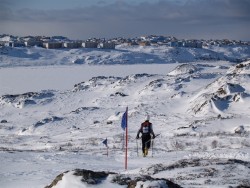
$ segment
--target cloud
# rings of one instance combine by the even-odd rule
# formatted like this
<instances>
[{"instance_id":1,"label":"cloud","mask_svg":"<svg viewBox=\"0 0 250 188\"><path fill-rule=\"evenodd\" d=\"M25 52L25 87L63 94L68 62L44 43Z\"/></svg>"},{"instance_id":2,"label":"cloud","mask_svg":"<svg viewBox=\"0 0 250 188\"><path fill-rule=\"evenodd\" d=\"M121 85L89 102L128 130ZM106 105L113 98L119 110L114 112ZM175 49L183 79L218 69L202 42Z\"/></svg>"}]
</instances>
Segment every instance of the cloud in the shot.
<instances>
[{"instance_id":1,"label":"cloud","mask_svg":"<svg viewBox=\"0 0 250 188\"><path fill-rule=\"evenodd\" d=\"M127 3L121 0L110 4L100 3L92 6L75 8L41 10L29 8L15 10L6 3L4 8L0 8L0 22L8 23L8 26L14 24L18 25L25 24L30 26L39 24L44 25L50 25L65 30L66 35L80 37L84 35L87 36L93 35L102 37L123 36L133 36L145 34L155 34L176 35L185 37L200 38L217 38L219 37L241 39L249 39L248 31L250 28L250 0L244 0L239 1L235 0L184 0L180 1L166 0L147 2L136 4ZM75 28L82 34L76 34L78 32L69 30ZM26 30L28 35L29 28ZM49 27L46 33L49 33Z\"/></svg>"}]
</instances>

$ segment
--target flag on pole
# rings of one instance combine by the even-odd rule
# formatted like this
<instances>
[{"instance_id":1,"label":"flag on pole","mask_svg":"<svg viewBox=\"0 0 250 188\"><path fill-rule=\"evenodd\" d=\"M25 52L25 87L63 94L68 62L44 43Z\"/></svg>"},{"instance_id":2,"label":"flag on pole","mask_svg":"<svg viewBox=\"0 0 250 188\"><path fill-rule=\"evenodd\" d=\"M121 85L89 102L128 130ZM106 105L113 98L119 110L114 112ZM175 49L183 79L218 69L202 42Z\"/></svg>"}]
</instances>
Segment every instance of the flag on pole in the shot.
<instances>
[{"instance_id":1,"label":"flag on pole","mask_svg":"<svg viewBox=\"0 0 250 188\"><path fill-rule=\"evenodd\" d=\"M102 143L107 147L108 147L107 142L107 137Z\"/></svg>"},{"instance_id":2,"label":"flag on pole","mask_svg":"<svg viewBox=\"0 0 250 188\"><path fill-rule=\"evenodd\" d=\"M106 146L107 150L107 153L106 154L108 158L109 153L108 149L109 150L107 143L108 139L107 141L107 137L102 143Z\"/></svg>"},{"instance_id":3,"label":"flag on pole","mask_svg":"<svg viewBox=\"0 0 250 188\"><path fill-rule=\"evenodd\" d=\"M127 171L127 160L128 156L127 158L128 152L128 124L127 126L128 122L128 107L127 107L125 112L122 117L122 119L121 126L124 131L126 130L125 146L125 168Z\"/></svg>"},{"instance_id":4,"label":"flag on pole","mask_svg":"<svg viewBox=\"0 0 250 188\"><path fill-rule=\"evenodd\" d=\"M127 110L128 112L127 108L122 117L122 119L121 126L123 130L125 130L127 126Z\"/></svg>"}]
</instances>

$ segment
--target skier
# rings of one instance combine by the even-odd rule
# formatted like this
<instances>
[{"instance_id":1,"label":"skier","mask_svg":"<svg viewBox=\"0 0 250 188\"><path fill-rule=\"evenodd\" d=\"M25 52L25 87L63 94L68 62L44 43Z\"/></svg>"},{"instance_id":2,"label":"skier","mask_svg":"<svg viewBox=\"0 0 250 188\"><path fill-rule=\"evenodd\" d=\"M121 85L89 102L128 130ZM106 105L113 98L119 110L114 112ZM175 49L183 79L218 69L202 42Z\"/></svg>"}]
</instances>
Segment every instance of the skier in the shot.
<instances>
[{"instance_id":1,"label":"skier","mask_svg":"<svg viewBox=\"0 0 250 188\"><path fill-rule=\"evenodd\" d=\"M155 137L155 135L153 131L152 123L149 122L150 116L149 118L149 114L148 116L147 114L145 122L142 123L140 128L137 133L136 139L139 139L140 132L142 134L141 139L142 137L142 149L143 155L145 158L148 154L148 151L150 147L151 140L151 133L153 137L152 138L153 140Z\"/></svg>"}]
</instances>

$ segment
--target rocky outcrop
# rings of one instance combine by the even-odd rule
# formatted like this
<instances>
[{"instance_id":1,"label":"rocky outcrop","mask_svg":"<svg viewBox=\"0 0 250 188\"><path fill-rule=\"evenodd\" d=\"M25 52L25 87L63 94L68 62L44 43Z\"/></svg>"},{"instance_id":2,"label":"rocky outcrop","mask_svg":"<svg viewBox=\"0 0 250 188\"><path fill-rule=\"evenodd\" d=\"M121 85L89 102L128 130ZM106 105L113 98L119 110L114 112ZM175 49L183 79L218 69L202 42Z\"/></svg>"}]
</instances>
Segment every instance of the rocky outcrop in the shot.
<instances>
[{"instance_id":1,"label":"rocky outcrop","mask_svg":"<svg viewBox=\"0 0 250 188\"><path fill-rule=\"evenodd\" d=\"M185 74L192 74L198 71L199 69L195 66L191 64L183 64L176 67L176 68L169 73L168 74L168 75L175 76Z\"/></svg>"},{"instance_id":2,"label":"rocky outcrop","mask_svg":"<svg viewBox=\"0 0 250 188\"><path fill-rule=\"evenodd\" d=\"M36 128L45 124L57 121L60 121L64 119L62 117L52 116L53 117L49 117L35 123L34 126Z\"/></svg>"},{"instance_id":3,"label":"rocky outcrop","mask_svg":"<svg viewBox=\"0 0 250 188\"><path fill-rule=\"evenodd\" d=\"M126 175L118 174L113 177L112 182L116 183L120 185L127 185L128 188L136 188L134 187L139 186L142 188L148 188L152 187L161 188L180 188L182 187L166 179L162 178L154 178L150 176L144 175Z\"/></svg>"},{"instance_id":4,"label":"rocky outcrop","mask_svg":"<svg viewBox=\"0 0 250 188\"><path fill-rule=\"evenodd\" d=\"M41 92L29 92L21 94L11 95L4 95L0 97L0 104L10 104L17 108L22 108L29 105L41 104L45 104L51 102L54 95L54 93L50 91L43 91Z\"/></svg>"},{"instance_id":5,"label":"rocky outcrop","mask_svg":"<svg viewBox=\"0 0 250 188\"><path fill-rule=\"evenodd\" d=\"M159 188L180 188L182 187L166 179L162 178L154 178L150 176L146 175L118 174L111 172L98 171L94 171L82 169L77 169L73 171L67 171L57 176L50 185L49 185L44 188L52 188L57 185L60 181L63 181L63 177L67 174L71 173L73 176L77 177L81 177L81 182L91 185L101 184L105 181L109 181L109 183L119 185L126 186L129 188L136 188L134 187L139 186L142 188L148 188L154 186L152 187Z\"/></svg>"},{"instance_id":6,"label":"rocky outcrop","mask_svg":"<svg viewBox=\"0 0 250 188\"><path fill-rule=\"evenodd\" d=\"M97 76L99 77L94 77L92 78L88 81L79 83L74 85L73 92L81 91L85 91L90 90L97 87L102 86L105 84L112 84L118 80L122 78L118 77L115 77L111 76L107 77L105 76Z\"/></svg>"},{"instance_id":7,"label":"rocky outcrop","mask_svg":"<svg viewBox=\"0 0 250 188\"><path fill-rule=\"evenodd\" d=\"M171 164L165 164L159 163L145 168L141 168L136 174L129 171L125 173L118 173L98 171L94 171L82 169L78 169L71 171L67 171L57 176L51 184L44 188L55 188L61 184L65 185L66 182L73 182L78 181L78 185L82 183L87 187L90 186L98 185L98 187L109 187L109 185L113 187L142 188L170 188L191 187L194 185L197 187L213 187L211 186L220 187L249 187L250 185L249 177L250 171L250 162L237 159L225 159L213 158L216 154L207 155L210 153L205 154L200 156L201 157L195 156L177 161ZM71 184L67 184L68 187L75 188Z\"/></svg>"}]
</instances>

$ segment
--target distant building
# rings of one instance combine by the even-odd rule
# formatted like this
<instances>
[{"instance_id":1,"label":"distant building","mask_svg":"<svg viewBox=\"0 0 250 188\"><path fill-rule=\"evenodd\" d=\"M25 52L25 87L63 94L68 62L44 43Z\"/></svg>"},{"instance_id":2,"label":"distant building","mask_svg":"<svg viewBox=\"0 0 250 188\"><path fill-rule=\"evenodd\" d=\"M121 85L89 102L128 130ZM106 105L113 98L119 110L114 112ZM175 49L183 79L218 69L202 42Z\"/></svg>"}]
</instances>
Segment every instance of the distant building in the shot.
<instances>
[{"instance_id":1,"label":"distant building","mask_svg":"<svg viewBox=\"0 0 250 188\"><path fill-rule=\"evenodd\" d=\"M43 45L42 41L36 41L28 40L30 41L25 41L24 43L26 47L35 46L37 46L42 47Z\"/></svg>"},{"instance_id":2,"label":"distant building","mask_svg":"<svg viewBox=\"0 0 250 188\"><path fill-rule=\"evenodd\" d=\"M44 42L49 42L51 40L50 37L42 36L40 40Z\"/></svg>"},{"instance_id":3,"label":"distant building","mask_svg":"<svg viewBox=\"0 0 250 188\"><path fill-rule=\"evenodd\" d=\"M7 46L14 47L24 47L25 46L24 42L16 41L10 41L7 45Z\"/></svg>"},{"instance_id":4,"label":"distant building","mask_svg":"<svg viewBox=\"0 0 250 188\"><path fill-rule=\"evenodd\" d=\"M47 43L43 43L43 47L49 49L55 49L62 48L62 43L60 42L45 42Z\"/></svg>"},{"instance_id":5,"label":"distant building","mask_svg":"<svg viewBox=\"0 0 250 188\"><path fill-rule=\"evenodd\" d=\"M202 42L198 42L197 44L196 42L196 48L202 48L203 45Z\"/></svg>"},{"instance_id":6,"label":"distant building","mask_svg":"<svg viewBox=\"0 0 250 188\"><path fill-rule=\"evenodd\" d=\"M98 47L98 43L96 42L87 42L89 41L82 43L82 47L87 48L97 48Z\"/></svg>"},{"instance_id":7,"label":"distant building","mask_svg":"<svg viewBox=\"0 0 250 188\"><path fill-rule=\"evenodd\" d=\"M81 48L82 47L82 43L80 42L64 42L63 45L63 47L68 48Z\"/></svg>"},{"instance_id":8,"label":"distant building","mask_svg":"<svg viewBox=\"0 0 250 188\"><path fill-rule=\"evenodd\" d=\"M202 44L201 42L193 41L175 41L171 42L168 44L172 47L181 47L196 48L202 48Z\"/></svg>"},{"instance_id":9,"label":"distant building","mask_svg":"<svg viewBox=\"0 0 250 188\"><path fill-rule=\"evenodd\" d=\"M177 41L173 41L169 43L169 46L174 47L183 47L183 42Z\"/></svg>"},{"instance_id":10,"label":"distant building","mask_svg":"<svg viewBox=\"0 0 250 188\"><path fill-rule=\"evenodd\" d=\"M142 41L138 43L140 44L138 45L143 46L150 46L150 42L146 41Z\"/></svg>"},{"instance_id":11,"label":"distant building","mask_svg":"<svg viewBox=\"0 0 250 188\"><path fill-rule=\"evenodd\" d=\"M134 41L126 43L129 45L127 46L134 46L138 45L138 43Z\"/></svg>"},{"instance_id":12,"label":"distant building","mask_svg":"<svg viewBox=\"0 0 250 188\"><path fill-rule=\"evenodd\" d=\"M3 41L0 41L0 46L5 46L5 43L7 42Z\"/></svg>"},{"instance_id":13,"label":"distant building","mask_svg":"<svg viewBox=\"0 0 250 188\"><path fill-rule=\"evenodd\" d=\"M183 42L183 47L196 48L202 48L202 43L201 42L193 41L185 41L187 42Z\"/></svg>"},{"instance_id":14,"label":"distant building","mask_svg":"<svg viewBox=\"0 0 250 188\"><path fill-rule=\"evenodd\" d=\"M100 48L105 49L115 49L115 43L111 42L102 42L104 43L100 43Z\"/></svg>"}]
</instances>

